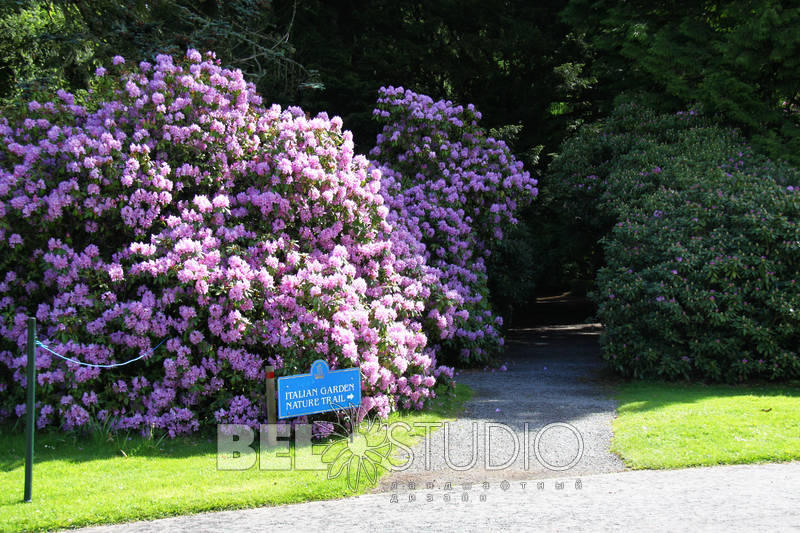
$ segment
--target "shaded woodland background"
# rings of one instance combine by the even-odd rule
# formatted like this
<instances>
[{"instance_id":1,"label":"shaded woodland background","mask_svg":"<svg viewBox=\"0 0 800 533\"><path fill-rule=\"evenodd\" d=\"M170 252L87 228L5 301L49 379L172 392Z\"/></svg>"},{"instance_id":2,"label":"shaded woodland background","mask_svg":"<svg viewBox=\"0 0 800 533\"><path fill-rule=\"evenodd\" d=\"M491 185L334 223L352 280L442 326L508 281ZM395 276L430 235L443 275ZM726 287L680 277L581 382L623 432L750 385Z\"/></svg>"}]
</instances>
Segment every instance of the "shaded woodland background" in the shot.
<instances>
[{"instance_id":1,"label":"shaded woodland background","mask_svg":"<svg viewBox=\"0 0 800 533\"><path fill-rule=\"evenodd\" d=\"M10 107L63 87L79 95L98 66L109 65L113 56L122 55L129 61L152 59L157 53L182 54L188 47L215 51L224 65L241 69L266 98L282 105L298 105L310 112L324 111L341 116L361 152L373 146L378 126L370 119L379 86L403 86L434 97L475 104L492 134L506 140L547 191L550 163L580 127L609 117L619 99L634 98L661 114L694 108L723 127L737 128L762 154L797 165L800 160L800 32L800 8L790 1L653 1L571 0L486 2L474 0L422 2L397 1L245 0L222 1L158 0L68 0L32 1L10 0L0 5L0 103ZM490 275L494 303L510 317L538 295L589 286L603 258L574 238L581 222L564 225L561 208L542 194L493 258Z\"/></svg>"}]
</instances>

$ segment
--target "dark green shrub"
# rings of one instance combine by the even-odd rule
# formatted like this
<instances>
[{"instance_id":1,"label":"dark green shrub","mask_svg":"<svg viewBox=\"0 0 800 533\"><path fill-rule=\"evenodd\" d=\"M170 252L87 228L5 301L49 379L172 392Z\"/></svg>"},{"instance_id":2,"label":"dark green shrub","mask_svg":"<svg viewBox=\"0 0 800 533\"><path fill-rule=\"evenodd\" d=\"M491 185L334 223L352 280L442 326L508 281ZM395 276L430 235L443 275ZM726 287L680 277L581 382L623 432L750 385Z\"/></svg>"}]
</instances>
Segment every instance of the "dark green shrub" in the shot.
<instances>
[{"instance_id":1,"label":"dark green shrub","mask_svg":"<svg viewBox=\"0 0 800 533\"><path fill-rule=\"evenodd\" d=\"M619 105L606 121L584 125L575 136L564 143L557 158L552 162L546 174L540 181L540 196L537 208L537 226L549 225L557 229L558 239L548 239L552 231L537 237L537 247L561 269L560 273L550 272L551 277L561 275L560 284L566 287L568 280L576 278L591 279L604 263L600 241L611 229L619 217L618 210L659 185L660 166L677 152L674 142L681 133L702 125L697 114L658 116L650 110L632 101ZM631 174L632 179L616 183L616 178L622 174Z\"/></svg>"},{"instance_id":2,"label":"dark green shrub","mask_svg":"<svg viewBox=\"0 0 800 533\"><path fill-rule=\"evenodd\" d=\"M798 350L800 343L800 194L768 180L742 173L711 169L694 185L681 190L664 187L642 199L642 205L618 223L604 243L607 265L598 272L596 296L599 317L606 327L603 338L604 356L611 366L623 375L635 377L696 378L717 381L736 381L752 378L779 379L800 377Z\"/></svg>"},{"instance_id":3,"label":"dark green shrub","mask_svg":"<svg viewBox=\"0 0 800 533\"><path fill-rule=\"evenodd\" d=\"M734 381L752 378L780 379L800 376L798 353L800 342L800 231L798 227L800 174L793 168L756 155L736 132L715 126L694 111L660 116L630 101L617 107L607 121L585 127L569 141L541 184L541 201L575 238L564 241L554 253L578 263L584 272L598 272L594 296L605 331L603 338L604 355L615 370L626 376Z\"/></svg>"}]
</instances>

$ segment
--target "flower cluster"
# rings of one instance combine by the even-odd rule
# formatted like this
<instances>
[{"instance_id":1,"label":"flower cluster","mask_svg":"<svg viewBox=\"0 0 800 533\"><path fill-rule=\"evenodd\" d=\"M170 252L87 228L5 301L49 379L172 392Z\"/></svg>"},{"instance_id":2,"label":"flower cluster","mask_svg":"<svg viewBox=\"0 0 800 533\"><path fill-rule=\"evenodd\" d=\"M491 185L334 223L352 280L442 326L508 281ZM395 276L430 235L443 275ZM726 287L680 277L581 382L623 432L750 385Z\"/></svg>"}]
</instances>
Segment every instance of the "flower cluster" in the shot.
<instances>
[{"instance_id":1,"label":"flower cluster","mask_svg":"<svg viewBox=\"0 0 800 533\"><path fill-rule=\"evenodd\" d=\"M425 323L432 345L448 360L470 364L483 362L496 353L503 344L500 328L503 319L493 313L489 303L485 262L495 244L502 239L504 228L517 222L514 213L537 195L537 183L514 157L505 143L487 136L478 123L481 116L471 103L466 108L447 101L438 101L402 88L381 88L374 116L384 126L370 155L382 175L381 191L389 208L388 222L394 226L393 241L401 241L410 251L409 258L424 257L419 266L432 281L429 285L431 294L426 300Z\"/></svg>"},{"instance_id":2,"label":"flower cluster","mask_svg":"<svg viewBox=\"0 0 800 533\"><path fill-rule=\"evenodd\" d=\"M383 416L396 407L420 408L433 395L437 379L448 381L453 369L437 366L435 352L428 347L422 316L431 293L429 274L416 262L416 243L393 233L379 172L354 153L351 133L342 130L341 120L323 114L311 119L297 108L266 107L240 71L221 68L213 55L190 50L180 61L164 55L132 67L118 57L108 69L99 69L85 102L62 90L53 101L28 103L25 115L0 117L0 381L0 416L24 413L25 317L37 316L40 339L58 353L90 363L106 364L134 358L166 338L162 346L134 365L104 370L70 364L40 349L37 353L39 424L78 429L93 416L120 428L148 431L155 426L173 435L191 432L204 423L235 422L254 424L263 419L264 366L273 365L279 375L306 372L314 359L326 358L331 368L362 367L364 409Z\"/></svg>"}]
</instances>

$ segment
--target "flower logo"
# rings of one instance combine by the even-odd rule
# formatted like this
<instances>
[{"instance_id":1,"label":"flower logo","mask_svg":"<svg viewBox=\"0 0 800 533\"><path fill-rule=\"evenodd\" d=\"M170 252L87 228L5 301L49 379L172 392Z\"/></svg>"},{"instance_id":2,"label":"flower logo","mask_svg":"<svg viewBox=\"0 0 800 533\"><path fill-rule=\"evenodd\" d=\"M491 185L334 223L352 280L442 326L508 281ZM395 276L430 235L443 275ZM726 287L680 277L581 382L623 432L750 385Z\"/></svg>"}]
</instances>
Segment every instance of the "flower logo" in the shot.
<instances>
[{"instance_id":1,"label":"flower logo","mask_svg":"<svg viewBox=\"0 0 800 533\"><path fill-rule=\"evenodd\" d=\"M337 411L338 421L331 436L334 437L324 450L321 457L322 462L328 464L327 479L334 479L345 474L348 486L354 491L365 485L375 486L379 476L379 469L389 470L389 458L392 448L392 444L388 437L388 427L373 418L364 418L359 421L363 415L358 408Z\"/></svg>"}]
</instances>

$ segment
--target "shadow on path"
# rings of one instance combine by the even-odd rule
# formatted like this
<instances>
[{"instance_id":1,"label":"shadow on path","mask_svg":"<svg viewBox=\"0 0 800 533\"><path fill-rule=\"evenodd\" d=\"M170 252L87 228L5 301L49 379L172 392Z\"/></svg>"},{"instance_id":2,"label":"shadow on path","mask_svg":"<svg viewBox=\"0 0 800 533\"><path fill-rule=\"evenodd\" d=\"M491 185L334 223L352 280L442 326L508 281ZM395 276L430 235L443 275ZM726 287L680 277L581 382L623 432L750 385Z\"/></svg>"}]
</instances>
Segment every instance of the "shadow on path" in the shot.
<instances>
[{"instance_id":1,"label":"shadow on path","mask_svg":"<svg viewBox=\"0 0 800 533\"><path fill-rule=\"evenodd\" d=\"M384 477L375 491L386 491L412 483L416 485L494 481L565 477L622 471L624 466L621 460L609 451L616 405L612 398L613 376L608 373L600 356L598 341L601 329L599 324L553 323L572 319L589 308L585 301L561 297L536 305L539 321L550 324L511 329L507 334L505 359L508 371L472 370L460 371L455 379L472 387L474 394L458 420L450 423L414 447L407 468Z\"/></svg>"}]
</instances>

